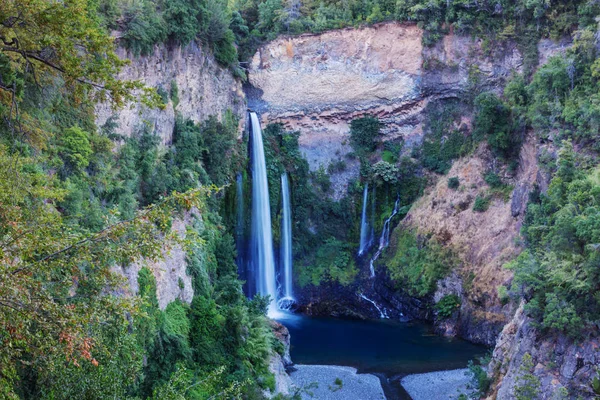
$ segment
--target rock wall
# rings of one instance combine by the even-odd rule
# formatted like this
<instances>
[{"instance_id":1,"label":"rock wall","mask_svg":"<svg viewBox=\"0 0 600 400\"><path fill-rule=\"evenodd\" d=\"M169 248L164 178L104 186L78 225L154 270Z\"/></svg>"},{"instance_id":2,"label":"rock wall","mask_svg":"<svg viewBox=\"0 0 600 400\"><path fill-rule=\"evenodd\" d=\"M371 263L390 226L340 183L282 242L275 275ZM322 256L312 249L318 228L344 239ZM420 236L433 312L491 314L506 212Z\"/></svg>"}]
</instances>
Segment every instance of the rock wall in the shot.
<instances>
[{"instance_id":1,"label":"rock wall","mask_svg":"<svg viewBox=\"0 0 600 400\"><path fill-rule=\"evenodd\" d=\"M169 303L177 299L187 303L191 303L194 294L191 277L187 273L187 264L186 260L187 254L181 246L176 245L162 250L162 259L158 261L146 260L140 260L129 265L123 266L115 266L112 270L122 275L125 279L125 283L120 290L120 295L133 296L137 294L139 290L139 286L137 281L139 272L143 267L147 267L153 274L156 280L157 290L157 297L160 309L164 310ZM183 238L186 232L186 226L191 224L191 218L200 218L199 215L188 214L183 218L174 219L172 226L172 230L178 235Z\"/></svg>"},{"instance_id":2,"label":"rock wall","mask_svg":"<svg viewBox=\"0 0 600 400\"><path fill-rule=\"evenodd\" d=\"M515 187L509 199L494 198L486 212L473 212L473 202L478 195L486 196L490 189L484 180L484 174L494 166L494 158L483 144L472 156L455 161L448 174L439 178L413 206L404 221L403 228L415 228L421 234L434 234L440 241L456 250L463 265L449 279L440 282L434 301L438 301L446 294L457 294L462 300L461 310L455 321L444 321L440 329L443 333L462 336L476 342L493 345L499 332L512 316L511 305L502 305L497 294L497 286L510 284L512 273L503 268L503 264L513 259L521 250L517 240L528 196L538 179L538 168L536 160L536 140L530 135L522 147L518 173L513 177L502 171L503 180ZM449 189L447 181L449 177L458 177L461 186L457 189Z\"/></svg>"},{"instance_id":3,"label":"rock wall","mask_svg":"<svg viewBox=\"0 0 600 400\"><path fill-rule=\"evenodd\" d=\"M185 118L189 118L197 122L203 121L212 115L221 116L226 110L231 110L242 118L246 108L245 97L240 80L234 78L229 70L219 66L210 53L194 42L184 48L157 44L153 55L136 57L122 48L118 49L117 54L132 61L123 69L118 78L129 80L139 80L149 87L163 90L170 94L172 85L176 82L179 100L175 110L173 101L169 100L164 110L147 108L139 103L130 104L119 110L113 110L109 104L102 104L96 108L96 124L101 127L112 115L117 117L118 133L128 137L137 131L144 124L148 124L161 138L163 144L171 144L176 113L180 113Z\"/></svg>"},{"instance_id":4,"label":"rock wall","mask_svg":"<svg viewBox=\"0 0 600 400\"><path fill-rule=\"evenodd\" d=\"M157 45L153 54L148 56L134 57L122 47L117 52L120 57L129 59L131 63L122 69L119 79L140 81L148 87L159 88L170 94L172 85L176 83L178 90L178 105L169 99L165 109L150 109L139 103L130 104L116 111L107 104L100 104L96 110L96 124L101 127L109 118L114 117L118 125L116 132L127 137L135 133L144 124L148 124L161 139L163 146L171 143L177 113L200 123L213 114L220 118L228 109L240 117L240 123L245 121L246 102L241 82L232 75L230 71L219 66L210 53L194 42L184 48ZM164 309L171 301L178 299L190 303L193 297L193 289L191 279L187 274L186 252L181 248L163 249L163 259L157 262L142 260L131 265L114 268L126 278L127 285L121 289L123 295L135 295L138 290L137 277L140 269L146 265L153 273L157 283L157 294L160 308ZM192 214L174 221L172 229L184 236L186 227L191 222Z\"/></svg>"},{"instance_id":5,"label":"rock wall","mask_svg":"<svg viewBox=\"0 0 600 400\"><path fill-rule=\"evenodd\" d=\"M585 340L575 341L563 335L544 335L536 329L533 323L525 314L522 303L513 318L504 328L498 340L488 372L495 378L495 385L492 389L493 393L490 397L500 400L516 399L515 389L523 385L519 378L527 373L533 374L539 383L537 399L592 399L597 397L592 388L592 381L598 375L597 371L600 360L600 338L597 330L581 332ZM523 370L523 358L527 353L531 356L533 366L532 370Z\"/></svg>"},{"instance_id":6,"label":"rock wall","mask_svg":"<svg viewBox=\"0 0 600 400\"><path fill-rule=\"evenodd\" d=\"M377 115L385 125L384 140L403 139L408 143L419 142L422 136L422 112L430 100L459 97L468 87L476 69L480 84L493 87L521 68L521 56L513 45L492 54L484 54L479 40L449 34L434 48L422 48L423 31L415 25L390 22L357 29L347 29L328 32L318 35L307 34L295 37L283 37L267 44L256 53L250 66L249 78L252 86L249 91L249 106L262 114L263 123L281 122L289 129L301 131L300 145L313 171L339 159L347 163L347 170L333 175L334 197L339 199L345 192L349 180L358 176L359 166L357 161L346 157L352 150L349 144L349 124L351 120L365 114Z\"/></svg>"}]
</instances>

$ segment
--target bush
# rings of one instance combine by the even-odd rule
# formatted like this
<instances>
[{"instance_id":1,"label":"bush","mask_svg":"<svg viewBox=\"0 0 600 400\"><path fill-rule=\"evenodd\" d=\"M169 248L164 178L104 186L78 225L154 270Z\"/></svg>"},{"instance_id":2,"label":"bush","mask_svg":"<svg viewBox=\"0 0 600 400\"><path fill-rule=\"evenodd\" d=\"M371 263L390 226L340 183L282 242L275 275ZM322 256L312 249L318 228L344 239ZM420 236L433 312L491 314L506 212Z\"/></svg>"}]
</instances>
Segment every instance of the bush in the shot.
<instances>
[{"instance_id":1,"label":"bush","mask_svg":"<svg viewBox=\"0 0 600 400\"><path fill-rule=\"evenodd\" d=\"M448 188L452 189L456 189L460 186L460 182L458 177L452 177L448 179Z\"/></svg>"},{"instance_id":2,"label":"bush","mask_svg":"<svg viewBox=\"0 0 600 400\"><path fill-rule=\"evenodd\" d=\"M300 284L303 286L310 284L317 286L323 281L329 280L335 282L345 285L352 283L358 272L354 259L351 246L330 236L318 249L315 256L314 264L309 266L303 266L300 272Z\"/></svg>"},{"instance_id":3,"label":"bush","mask_svg":"<svg viewBox=\"0 0 600 400\"><path fill-rule=\"evenodd\" d=\"M503 183L501 179L497 174L492 171L488 171L484 176L484 179L487 184L492 188L499 188L503 186Z\"/></svg>"},{"instance_id":4,"label":"bush","mask_svg":"<svg viewBox=\"0 0 600 400\"><path fill-rule=\"evenodd\" d=\"M525 353L522 360L519 370L519 376L516 378L515 393L517 400L533 400L538 398L540 383L539 379L533 373L534 366L531 355L529 353Z\"/></svg>"},{"instance_id":5,"label":"bush","mask_svg":"<svg viewBox=\"0 0 600 400\"><path fill-rule=\"evenodd\" d=\"M73 127L68 129L60 136L59 153L64 161L67 175L69 173L80 173L89 165L91 156L93 152L89 138L89 134L78 127Z\"/></svg>"},{"instance_id":6,"label":"bush","mask_svg":"<svg viewBox=\"0 0 600 400\"><path fill-rule=\"evenodd\" d=\"M491 200L488 196L484 196L478 195L476 198L472 209L476 212L486 212L489 207Z\"/></svg>"},{"instance_id":7,"label":"bush","mask_svg":"<svg viewBox=\"0 0 600 400\"><path fill-rule=\"evenodd\" d=\"M468 366L469 371L472 375L472 385L475 389L474 398L478 399L485 396L489 389L491 384L491 380L488 376L486 370L482 366L473 364L473 361L469 361Z\"/></svg>"},{"instance_id":8,"label":"bush","mask_svg":"<svg viewBox=\"0 0 600 400\"><path fill-rule=\"evenodd\" d=\"M353 120L350 126L351 144L355 151L360 154L369 153L375 150L377 144L376 140L380 134L381 124L379 120L374 117L368 116Z\"/></svg>"},{"instance_id":9,"label":"bush","mask_svg":"<svg viewBox=\"0 0 600 400\"><path fill-rule=\"evenodd\" d=\"M507 159L517 157L519 153L521 142L520 137L512 130L512 122L510 109L502 101L497 95L492 92L486 92L477 96L475 100L475 105L476 113L474 121L474 135L480 139L487 139L491 149L497 155Z\"/></svg>"},{"instance_id":10,"label":"bush","mask_svg":"<svg viewBox=\"0 0 600 400\"><path fill-rule=\"evenodd\" d=\"M396 283L397 287L407 291L411 296L424 296L434 291L437 281L445 277L458 263L455 255L451 250L444 247L434 239L418 236L412 232L407 230L394 234L391 240L390 252L391 256L385 262L391 277Z\"/></svg>"},{"instance_id":11,"label":"bush","mask_svg":"<svg viewBox=\"0 0 600 400\"><path fill-rule=\"evenodd\" d=\"M459 297L454 294L450 294L452 295L447 295L442 298L439 302L435 304L435 308L439 317L443 319L449 318L453 313L456 309L460 308L461 302Z\"/></svg>"}]
</instances>

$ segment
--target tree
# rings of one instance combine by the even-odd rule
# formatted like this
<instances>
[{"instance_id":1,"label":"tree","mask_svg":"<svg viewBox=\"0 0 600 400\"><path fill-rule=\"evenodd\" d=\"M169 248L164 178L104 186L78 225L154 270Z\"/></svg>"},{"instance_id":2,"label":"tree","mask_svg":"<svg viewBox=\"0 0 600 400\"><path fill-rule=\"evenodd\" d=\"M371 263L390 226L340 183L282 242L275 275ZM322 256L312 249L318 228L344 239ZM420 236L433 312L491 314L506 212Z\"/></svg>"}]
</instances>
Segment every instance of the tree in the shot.
<instances>
[{"instance_id":1,"label":"tree","mask_svg":"<svg viewBox=\"0 0 600 400\"><path fill-rule=\"evenodd\" d=\"M519 375L516 380L515 393L517 400L533 400L537 398L540 385L539 379L532 372L534 367L531 355L529 353L525 353L522 359L521 365L519 369Z\"/></svg>"},{"instance_id":2,"label":"tree","mask_svg":"<svg viewBox=\"0 0 600 400\"><path fill-rule=\"evenodd\" d=\"M33 160L8 154L5 149L0 147L0 265L0 279L3 283L0 287L0 363L4 367L0 379L1 392L14 393L17 380L16 367L26 361L34 369L49 368L48 363L62 356L62 361L76 366L95 362L95 344L103 341L89 328L100 321L121 324L125 323L125 311L136 313L133 301L107 294L120 283L120 278L109 270L114 263L125 264L143 256L152 259L159 258L166 243L182 241L177 234L170 232L170 220L175 209L200 206L205 195L210 192L206 189L198 189L185 194L176 194L155 205L138 212L133 219L119 222L114 219L101 231L92 233L69 226L53 205L60 200L65 193L57 187L55 179L31 167Z\"/></svg>"}]
</instances>

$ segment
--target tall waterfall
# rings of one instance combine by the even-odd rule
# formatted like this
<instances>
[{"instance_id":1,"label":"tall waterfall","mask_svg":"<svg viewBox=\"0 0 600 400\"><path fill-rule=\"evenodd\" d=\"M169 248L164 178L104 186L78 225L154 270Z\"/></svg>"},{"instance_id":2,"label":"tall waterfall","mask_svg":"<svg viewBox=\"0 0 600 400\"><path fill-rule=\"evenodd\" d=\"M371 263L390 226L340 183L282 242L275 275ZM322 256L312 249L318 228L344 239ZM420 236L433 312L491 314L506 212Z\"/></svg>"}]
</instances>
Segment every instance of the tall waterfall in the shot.
<instances>
[{"instance_id":1,"label":"tall waterfall","mask_svg":"<svg viewBox=\"0 0 600 400\"><path fill-rule=\"evenodd\" d=\"M363 196L363 200L361 221L360 242L358 254L359 256L364 254L367 249L369 242L369 233L370 233L368 224L367 219L367 214L368 192L368 184L366 184L364 188Z\"/></svg>"},{"instance_id":2,"label":"tall waterfall","mask_svg":"<svg viewBox=\"0 0 600 400\"><path fill-rule=\"evenodd\" d=\"M294 302L292 283L292 235L291 218L290 195L289 183L287 174L285 173L281 175L283 211L281 239L281 256L283 275L283 298L279 300L280 308L289 308L290 303Z\"/></svg>"},{"instance_id":3,"label":"tall waterfall","mask_svg":"<svg viewBox=\"0 0 600 400\"><path fill-rule=\"evenodd\" d=\"M379 240L379 246L377 251L374 255L370 261L370 269L371 277L375 276L374 266L374 262L379 258L383 250L389 246L390 230L391 221L396 214L397 214L399 210L400 198L397 198L394 207L393 211L389 218L385 222L383 228L382 233Z\"/></svg>"},{"instance_id":4,"label":"tall waterfall","mask_svg":"<svg viewBox=\"0 0 600 400\"><path fill-rule=\"evenodd\" d=\"M252 252L252 262L256 275L256 288L258 293L264 296L270 295L271 301L268 307L268 315L272 317L277 314L277 294L271 220L269 196L266 165L261 128L258 116L254 112L250 113L252 130L251 140L252 148Z\"/></svg>"}]
</instances>

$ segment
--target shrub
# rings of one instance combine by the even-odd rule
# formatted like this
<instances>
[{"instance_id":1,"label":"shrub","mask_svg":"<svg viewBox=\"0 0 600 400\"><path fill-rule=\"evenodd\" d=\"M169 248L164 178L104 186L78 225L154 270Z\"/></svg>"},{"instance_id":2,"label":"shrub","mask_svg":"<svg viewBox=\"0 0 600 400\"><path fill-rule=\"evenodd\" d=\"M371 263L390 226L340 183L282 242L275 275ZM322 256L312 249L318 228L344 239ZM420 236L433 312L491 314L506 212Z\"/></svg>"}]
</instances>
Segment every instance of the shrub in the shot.
<instances>
[{"instance_id":1,"label":"shrub","mask_svg":"<svg viewBox=\"0 0 600 400\"><path fill-rule=\"evenodd\" d=\"M424 296L435 290L436 282L446 276L457 264L457 259L452 251L444 247L435 240L417 235L413 232L406 230L392 236L390 251L391 256L385 262L391 277L395 281L397 286L401 287L413 296Z\"/></svg>"},{"instance_id":2,"label":"shrub","mask_svg":"<svg viewBox=\"0 0 600 400\"><path fill-rule=\"evenodd\" d=\"M533 400L538 398L538 395L540 384L539 378L532 373L534 366L531 355L529 353L525 353L522 359L521 365L519 369L519 376L516 378L515 393L517 400Z\"/></svg>"},{"instance_id":3,"label":"shrub","mask_svg":"<svg viewBox=\"0 0 600 400\"><path fill-rule=\"evenodd\" d=\"M460 186L460 182L458 177L452 177L448 179L448 188L452 189L456 189Z\"/></svg>"},{"instance_id":4,"label":"shrub","mask_svg":"<svg viewBox=\"0 0 600 400\"><path fill-rule=\"evenodd\" d=\"M450 317L456 309L460 308L461 303L459 297L454 294L450 294L452 295L447 295L442 298L439 302L435 304L435 308L439 317L445 319Z\"/></svg>"},{"instance_id":5,"label":"shrub","mask_svg":"<svg viewBox=\"0 0 600 400\"><path fill-rule=\"evenodd\" d=\"M491 149L497 155L507 159L517 156L520 148L521 140L513 130L510 110L494 92L486 92L476 96L475 103L476 115L474 121L474 135L480 139L487 139Z\"/></svg>"},{"instance_id":6,"label":"shrub","mask_svg":"<svg viewBox=\"0 0 600 400\"><path fill-rule=\"evenodd\" d=\"M478 398L484 397L489 389L492 380L488 376L486 370L482 366L473 364L473 361L469 361L468 366L469 371L472 375L472 385L475 390L475 398L480 399Z\"/></svg>"},{"instance_id":7,"label":"shrub","mask_svg":"<svg viewBox=\"0 0 600 400\"><path fill-rule=\"evenodd\" d=\"M484 196L478 195L476 198L472 209L476 212L486 212L489 207L491 201L489 197L488 196Z\"/></svg>"},{"instance_id":8,"label":"shrub","mask_svg":"<svg viewBox=\"0 0 600 400\"><path fill-rule=\"evenodd\" d=\"M498 297L502 305L507 304L510 299L510 295L509 297L507 286L501 285L497 287L497 291Z\"/></svg>"},{"instance_id":9,"label":"shrub","mask_svg":"<svg viewBox=\"0 0 600 400\"><path fill-rule=\"evenodd\" d=\"M494 188L498 188L503 186L503 183L501 179L497 174L492 171L488 171L484 176L484 180L490 187Z\"/></svg>"},{"instance_id":10,"label":"shrub","mask_svg":"<svg viewBox=\"0 0 600 400\"><path fill-rule=\"evenodd\" d=\"M93 152L89 138L89 134L80 128L75 126L66 130L60 137L59 149L59 153L64 161L67 173L78 173L83 171L90 163L90 157Z\"/></svg>"},{"instance_id":11,"label":"shrub","mask_svg":"<svg viewBox=\"0 0 600 400\"><path fill-rule=\"evenodd\" d=\"M380 134L381 124L379 120L374 117L368 116L353 120L350 125L351 145L357 153L369 153L375 150L377 144L376 140Z\"/></svg>"}]
</instances>

